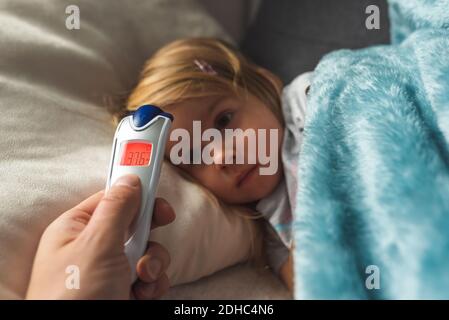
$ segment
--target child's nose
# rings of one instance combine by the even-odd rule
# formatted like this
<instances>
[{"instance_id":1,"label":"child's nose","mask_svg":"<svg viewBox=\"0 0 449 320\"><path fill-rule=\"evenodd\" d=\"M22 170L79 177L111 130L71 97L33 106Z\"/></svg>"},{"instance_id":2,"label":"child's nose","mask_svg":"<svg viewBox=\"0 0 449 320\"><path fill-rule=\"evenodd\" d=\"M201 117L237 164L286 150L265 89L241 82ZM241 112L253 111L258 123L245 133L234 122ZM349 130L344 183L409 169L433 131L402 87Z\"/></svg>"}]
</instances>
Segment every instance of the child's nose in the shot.
<instances>
[{"instance_id":1,"label":"child's nose","mask_svg":"<svg viewBox=\"0 0 449 320\"><path fill-rule=\"evenodd\" d=\"M226 149L224 148L220 151L218 151L214 152L214 162L217 166L218 168L223 169L227 168L230 166L235 164L235 153L233 149Z\"/></svg>"}]
</instances>

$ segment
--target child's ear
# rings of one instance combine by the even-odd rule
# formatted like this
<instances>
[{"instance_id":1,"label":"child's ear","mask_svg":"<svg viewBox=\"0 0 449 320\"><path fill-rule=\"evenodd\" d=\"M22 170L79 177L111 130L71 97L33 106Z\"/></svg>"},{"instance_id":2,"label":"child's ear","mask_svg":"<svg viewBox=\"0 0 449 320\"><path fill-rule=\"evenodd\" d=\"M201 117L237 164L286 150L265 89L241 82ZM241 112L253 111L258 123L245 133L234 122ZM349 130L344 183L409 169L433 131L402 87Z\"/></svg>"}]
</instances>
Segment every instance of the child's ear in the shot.
<instances>
[{"instance_id":1,"label":"child's ear","mask_svg":"<svg viewBox=\"0 0 449 320\"><path fill-rule=\"evenodd\" d=\"M269 80L271 81L277 90L279 94L281 94L283 86L282 80L277 76L268 70L264 68L260 67L257 67L257 70L262 74Z\"/></svg>"}]
</instances>

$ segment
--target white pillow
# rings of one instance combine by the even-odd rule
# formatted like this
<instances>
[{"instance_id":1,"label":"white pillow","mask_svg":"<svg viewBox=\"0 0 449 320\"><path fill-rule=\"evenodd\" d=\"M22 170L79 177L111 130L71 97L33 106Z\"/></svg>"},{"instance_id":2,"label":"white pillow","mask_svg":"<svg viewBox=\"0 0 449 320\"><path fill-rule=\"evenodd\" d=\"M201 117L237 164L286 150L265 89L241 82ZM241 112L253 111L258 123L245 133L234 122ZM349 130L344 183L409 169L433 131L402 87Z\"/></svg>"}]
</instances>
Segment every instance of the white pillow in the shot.
<instances>
[{"instance_id":1,"label":"white pillow","mask_svg":"<svg viewBox=\"0 0 449 320\"><path fill-rule=\"evenodd\" d=\"M56 0L50 1L2 0L0 15L0 105L2 112L0 119L0 298L20 298L24 296L34 255L40 236L47 225L63 212L93 193L104 187L114 130L103 101L117 98L117 93L126 96L136 81L143 62L158 48L168 41L185 36L225 36L213 20L192 0L91 1L87 0L68 1ZM173 285L191 281L248 258L250 245L250 225L241 218L232 215L215 206L209 195L198 186L181 178L170 166L164 166L158 194L171 202L177 213L177 222L153 232L152 239L161 242L171 253L172 263L168 273ZM66 7L73 3L79 6L81 21L80 30L66 30Z\"/></svg>"},{"instance_id":2,"label":"white pillow","mask_svg":"<svg viewBox=\"0 0 449 320\"><path fill-rule=\"evenodd\" d=\"M202 186L182 178L171 165L164 163L162 174L158 191L158 195L170 201L177 215L175 222L167 226L153 230L150 238L163 244L171 254L172 262L167 272L172 284L180 284L192 281L231 265L249 258L251 250L251 237L256 237L260 242L260 235L252 221L241 217L237 212L228 211L220 206Z\"/></svg>"}]
</instances>

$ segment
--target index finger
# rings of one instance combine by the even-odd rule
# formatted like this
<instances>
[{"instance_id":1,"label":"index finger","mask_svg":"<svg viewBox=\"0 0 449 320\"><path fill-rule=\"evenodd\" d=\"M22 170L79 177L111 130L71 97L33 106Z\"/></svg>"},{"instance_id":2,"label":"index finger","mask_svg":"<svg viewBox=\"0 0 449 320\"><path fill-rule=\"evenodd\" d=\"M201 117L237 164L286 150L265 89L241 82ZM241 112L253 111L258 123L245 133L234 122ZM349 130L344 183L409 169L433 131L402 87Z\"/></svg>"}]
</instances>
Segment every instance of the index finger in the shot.
<instances>
[{"instance_id":1,"label":"index finger","mask_svg":"<svg viewBox=\"0 0 449 320\"><path fill-rule=\"evenodd\" d=\"M104 195L104 190L102 190L92 195L88 198L84 200L73 208L73 209L80 210L91 215Z\"/></svg>"}]
</instances>

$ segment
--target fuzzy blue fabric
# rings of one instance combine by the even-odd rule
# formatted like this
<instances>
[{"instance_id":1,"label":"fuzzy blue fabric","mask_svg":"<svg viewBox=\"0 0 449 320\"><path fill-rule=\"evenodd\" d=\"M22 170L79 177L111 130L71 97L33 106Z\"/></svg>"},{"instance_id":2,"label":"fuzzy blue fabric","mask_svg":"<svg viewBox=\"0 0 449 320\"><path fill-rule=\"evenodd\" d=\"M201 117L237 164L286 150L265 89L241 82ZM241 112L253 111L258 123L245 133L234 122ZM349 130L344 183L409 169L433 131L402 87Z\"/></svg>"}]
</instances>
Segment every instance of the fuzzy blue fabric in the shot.
<instances>
[{"instance_id":1,"label":"fuzzy blue fabric","mask_svg":"<svg viewBox=\"0 0 449 320\"><path fill-rule=\"evenodd\" d=\"M390 7L393 44L353 51L345 50L334 52L324 57L315 71L308 100L303 147L300 157L299 184L294 224L295 256L295 299L449 299L449 4L449 0L390 0Z\"/></svg>"}]
</instances>

